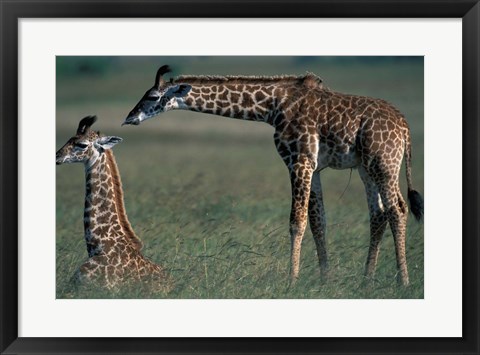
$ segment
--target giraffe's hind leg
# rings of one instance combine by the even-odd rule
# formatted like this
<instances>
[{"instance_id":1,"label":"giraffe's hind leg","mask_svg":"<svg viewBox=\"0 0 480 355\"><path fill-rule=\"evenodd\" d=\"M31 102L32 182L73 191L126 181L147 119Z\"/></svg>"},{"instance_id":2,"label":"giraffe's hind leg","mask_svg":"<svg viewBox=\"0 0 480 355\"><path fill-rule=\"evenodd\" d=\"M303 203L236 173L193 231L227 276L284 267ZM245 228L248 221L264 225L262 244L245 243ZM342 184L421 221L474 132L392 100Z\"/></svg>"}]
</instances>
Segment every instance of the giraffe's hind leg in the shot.
<instances>
[{"instance_id":1,"label":"giraffe's hind leg","mask_svg":"<svg viewBox=\"0 0 480 355\"><path fill-rule=\"evenodd\" d=\"M397 281L404 286L408 286L409 280L406 258L406 225L408 208L401 194L398 179L398 173L391 177L377 183L390 227L393 235L395 247L397 266Z\"/></svg>"},{"instance_id":2,"label":"giraffe's hind leg","mask_svg":"<svg viewBox=\"0 0 480 355\"><path fill-rule=\"evenodd\" d=\"M381 199L377 185L362 166L357 169L365 187L367 199L370 218L370 242L367 260L366 262L365 275L372 278L375 272L380 248L380 244L387 225L387 217Z\"/></svg>"},{"instance_id":3,"label":"giraffe's hind leg","mask_svg":"<svg viewBox=\"0 0 480 355\"><path fill-rule=\"evenodd\" d=\"M401 194L400 189L397 182L396 195L396 207L395 205L389 209L388 218L394 238L395 247L397 263L397 281L404 286L408 286L409 280L406 256L406 229L408 209L407 205ZM395 191L390 194L395 194Z\"/></svg>"},{"instance_id":4,"label":"giraffe's hind leg","mask_svg":"<svg viewBox=\"0 0 480 355\"><path fill-rule=\"evenodd\" d=\"M320 175L320 171L314 171L312 178L309 202L308 213L310 225L317 251L317 255L319 260L320 270L323 277L327 277L328 267L325 236L326 226L325 210L324 209Z\"/></svg>"}]
</instances>

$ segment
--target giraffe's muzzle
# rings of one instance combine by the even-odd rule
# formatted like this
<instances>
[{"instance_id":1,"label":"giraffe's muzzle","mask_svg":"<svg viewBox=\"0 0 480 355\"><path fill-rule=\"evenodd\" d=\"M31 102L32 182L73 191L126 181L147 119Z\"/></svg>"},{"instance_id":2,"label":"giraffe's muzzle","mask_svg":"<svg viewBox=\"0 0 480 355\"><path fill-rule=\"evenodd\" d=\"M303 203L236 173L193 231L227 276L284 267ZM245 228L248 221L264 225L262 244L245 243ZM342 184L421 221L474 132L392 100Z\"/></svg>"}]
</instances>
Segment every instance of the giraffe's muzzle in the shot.
<instances>
[{"instance_id":1,"label":"giraffe's muzzle","mask_svg":"<svg viewBox=\"0 0 480 355\"><path fill-rule=\"evenodd\" d=\"M60 153L58 151L56 154L56 165L61 165L63 163L63 159Z\"/></svg>"},{"instance_id":2,"label":"giraffe's muzzle","mask_svg":"<svg viewBox=\"0 0 480 355\"><path fill-rule=\"evenodd\" d=\"M122 124L121 126L128 125L139 125L141 122L140 118L137 116L132 117L128 116Z\"/></svg>"}]
</instances>

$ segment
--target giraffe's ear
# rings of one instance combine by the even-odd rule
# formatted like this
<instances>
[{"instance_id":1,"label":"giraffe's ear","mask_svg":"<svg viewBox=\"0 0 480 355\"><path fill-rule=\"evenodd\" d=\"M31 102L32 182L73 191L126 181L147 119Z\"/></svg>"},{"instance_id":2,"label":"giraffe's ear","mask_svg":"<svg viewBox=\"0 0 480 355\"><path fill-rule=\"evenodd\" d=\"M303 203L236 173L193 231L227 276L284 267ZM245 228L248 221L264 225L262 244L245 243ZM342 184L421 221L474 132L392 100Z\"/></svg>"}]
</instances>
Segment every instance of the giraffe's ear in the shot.
<instances>
[{"instance_id":1,"label":"giraffe's ear","mask_svg":"<svg viewBox=\"0 0 480 355\"><path fill-rule=\"evenodd\" d=\"M190 85L184 84L180 84L172 87L171 91L174 97L182 97L186 96L191 89L192 88Z\"/></svg>"},{"instance_id":2,"label":"giraffe's ear","mask_svg":"<svg viewBox=\"0 0 480 355\"><path fill-rule=\"evenodd\" d=\"M97 116L86 116L81 120L77 129L77 135L82 135L86 133L89 128L94 124L97 119Z\"/></svg>"},{"instance_id":3,"label":"giraffe's ear","mask_svg":"<svg viewBox=\"0 0 480 355\"><path fill-rule=\"evenodd\" d=\"M100 148L104 150L110 149L118 143L120 143L123 139L119 137L115 136L105 136L99 138L95 141L95 145Z\"/></svg>"}]
</instances>

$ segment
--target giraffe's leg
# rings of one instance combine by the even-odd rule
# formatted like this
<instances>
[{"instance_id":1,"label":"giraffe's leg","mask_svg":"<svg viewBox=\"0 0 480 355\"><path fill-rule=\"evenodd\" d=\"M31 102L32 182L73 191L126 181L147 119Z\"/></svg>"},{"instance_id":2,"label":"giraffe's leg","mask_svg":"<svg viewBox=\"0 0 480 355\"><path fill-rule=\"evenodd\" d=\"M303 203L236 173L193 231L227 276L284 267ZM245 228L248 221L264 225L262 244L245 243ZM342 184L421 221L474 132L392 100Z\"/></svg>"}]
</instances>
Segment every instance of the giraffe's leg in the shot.
<instances>
[{"instance_id":1,"label":"giraffe's leg","mask_svg":"<svg viewBox=\"0 0 480 355\"><path fill-rule=\"evenodd\" d=\"M292 202L290 218L291 253L291 258L290 279L292 284L295 283L299 273L301 245L307 223L308 205L309 200L312 174L314 169L313 165L308 159L300 156L295 163L289 167L291 180L292 194Z\"/></svg>"},{"instance_id":2,"label":"giraffe's leg","mask_svg":"<svg viewBox=\"0 0 480 355\"><path fill-rule=\"evenodd\" d=\"M406 225L408 208L401 194L397 179L390 179L381 184L379 184L380 192L387 216L393 235L395 247L397 266L397 281L404 286L408 286L409 280L406 259Z\"/></svg>"},{"instance_id":3,"label":"giraffe's leg","mask_svg":"<svg viewBox=\"0 0 480 355\"><path fill-rule=\"evenodd\" d=\"M393 214L390 223L394 237L398 271L397 278L398 283L400 283L404 286L408 286L409 280L406 256L406 230L408 211L407 204L403 198L399 187L397 184L397 201L398 205L396 209L396 213Z\"/></svg>"},{"instance_id":4,"label":"giraffe's leg","mask_svg":"<svg viewBox=\"0 0 480 355\"><path fill-rule=\"evenodd\" d=\"M361 166L357 169L365 187L367 199L370 218L370 242L368 254L365 271L365 275L368 277L372 277L374 275L377 263L380 248L380 244L387 225L387 216L384 210L378 188L373 179L368 174L364 168Z\"/></svg>"},{"instance_id":5,"label":"giraffe's leg","mask_svg":"<svg viewBox=\"0 0 480 355\"><path fill-rule=\"evenodd\" d=\"M325 237L326 225L325 211L324 209L320 175L320 171L314 171L312 178L309 202L308 211L310 226L316 246L320 269L322 276L327 276L328 266Z\"/></svg>"}]
</instances>

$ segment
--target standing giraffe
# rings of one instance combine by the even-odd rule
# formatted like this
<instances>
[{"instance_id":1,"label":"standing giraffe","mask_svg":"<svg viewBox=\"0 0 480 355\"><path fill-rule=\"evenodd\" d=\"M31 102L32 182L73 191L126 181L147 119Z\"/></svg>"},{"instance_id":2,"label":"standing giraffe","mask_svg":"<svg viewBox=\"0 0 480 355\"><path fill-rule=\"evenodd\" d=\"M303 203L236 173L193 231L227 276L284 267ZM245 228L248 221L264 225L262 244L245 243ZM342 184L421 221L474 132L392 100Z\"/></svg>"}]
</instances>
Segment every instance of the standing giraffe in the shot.
<instances>
[{"instance_id":1,"label":"standing giraffe","mask_svg":"<svg viewBox=\"0 0 480 355\"><path fill-rule=\"evenodd\" d=\"M378 99L337 93L323 87L321 79L309 72L304 76L255 77L249 76L180 76L167 82L162 76L170 71L169 66L162 66L157 72L154 86L148 90L140 101L129 114L124 123L135 125L160 113L176 109L189 110L240 119L265 122L275 127L274 141L279 154L289 169L292 191L292 201L290 218L291 256L290 278L293 283L298 278L301 243L307 223L308 216L316 247L322 274L326 274L328 266L325 239L326 224L320 177L321 170L328 167L336 169L357 168L365 187L369 209L371 238L365 272L368 277L373 276L377 263L380 241L389 222L395 243L398 282L406 286L409 282L405 250L406 226L408 208L402 196L399 185L399 175L403 156L406 161L406 174L410 207L417 220L421 220L423 213L423 200L420 194L412 188L411 167L411 141L409 127L403 115L388 102Z\"/></svg>"},{"instance_id":2,"label":"standing giraffe","mask_svg":"<svg viewBox=\"0 0 480 355\"><path fill-rule=\"evenodd\" d=\"M159 265L153 263L141 254L142 242L135 234L128 220L124 205L122 186L120 176L114 156L110 148L123 140L119 137L111 136L104 136L90 128L96 120L96 116L87 116L81 120L75 136L69 139L65 145L56 152L56 164L81 162L85 165L86 185L86 190L84 214L84 223L85 237L89 259L79 268L74 277L77 282L94 281L110 289L126 281L141 281L158 290L168 290L168 277Z\"/></svg>"}]
</instances>

